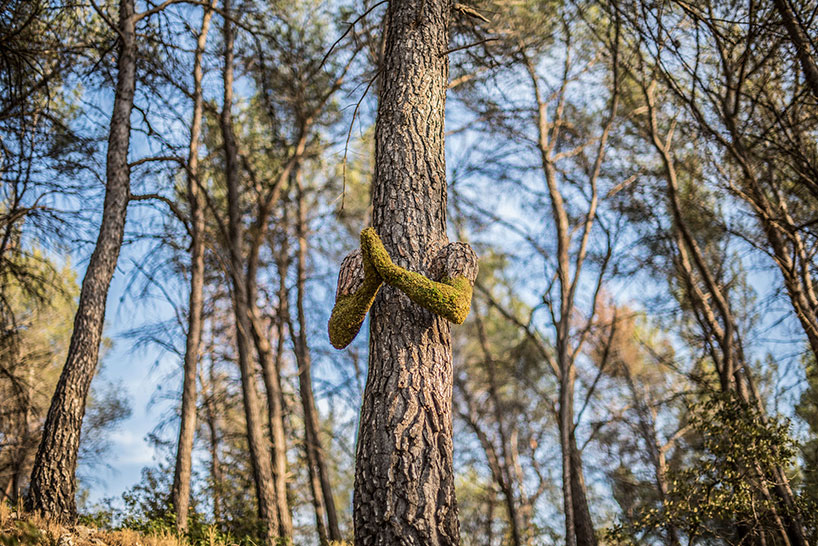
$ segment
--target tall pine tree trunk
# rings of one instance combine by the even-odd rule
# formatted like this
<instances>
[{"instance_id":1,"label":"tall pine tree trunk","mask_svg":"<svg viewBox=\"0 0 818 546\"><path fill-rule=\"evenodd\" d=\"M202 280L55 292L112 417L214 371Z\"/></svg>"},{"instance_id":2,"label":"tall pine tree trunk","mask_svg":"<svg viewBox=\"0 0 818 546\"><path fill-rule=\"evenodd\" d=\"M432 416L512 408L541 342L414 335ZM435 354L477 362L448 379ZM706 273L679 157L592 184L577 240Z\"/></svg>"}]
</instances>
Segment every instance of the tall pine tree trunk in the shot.
<instances>
[{"instance_id":1,"label":"tall pine tree trunk","mask_svg":"<svg viewBox=\"0 0 818 546\"><path fill-rule=\"evenodd\" d=\"M298 334L291 328L292 335L299 372L299 388L305 424L305 449L307 456L319 531L323 525L323 513L326 517L327 538L331 541L342 541L334 500L323 448L320 437L320 430L311 377L311 357L307 339L307 329L304 305L306 286L307 233L306 204L303 193L300 164L294 170L297 207L296 223L298 242L296 263L297 275L297 284L296 305L298 325Z\"/></svg>"},{"instance_id":2,"label":"tall pine tree trunk","mask_svg":"<svg viewBox=\"0 0 818 546\"><path fill-rule=\"evenodd\" d=\"M234 38L231 20L225 17L224 26L225 53L224 58L224 101L220 120L225 154L225 176L227 185L229 245L229 270L232 286L233 307L236 325L236 338L248 442L258 505L258 515L264 527L268 543L273 545L279 534L279 523L271 464L268 454L268 443L263 433L262 410L257 391L255 362L253 358L248 290L244 279L242 253L244 232L241 217L238 151L234 133L231 109L233 86L233 55ZM224 0L224 13L231 14L230 0Z\"/></svg>"},{"instance_id":3,"label":"tall pine tree trunk","mask_svg":"<svg viewBox=\"0 0 818 546\"><path fill-rule=\"evenodd\" d=\"M133 0L120 0L118 22L119 31L116 86L109 132L106 165L106 187L101 224L97 241L84 278L67 357L44 424L43 433L32 471L27 508L52 518L73 519L76 515L75 491L76 487L75 470L87 395L96 370L103 327L107 294L115 269L123 238L130 191L130 173L128 163L131 112L134 101L136 60L136 38Z\"/></svg>"},{"instance_id":4,"label":"tall pine tree trunk","mask_svg":"<svg viewBox=\"0 0 818 546\"><path fill-rule=\"evenodd\" d=\"M289 507L287 493L287 455L286 434L284 422L284 399L280 376L280 350L274 354L267 333L267 329L261 317L261 313L256 303L258 295L257 280L261 242L267 230L267 222L270 212L270 208L260 207L247 255L246 280L249 321L253 341L261 368L266 392L268 415L272 445L272 470L276 504L280 527L279 531L281 538L290 538L293 532L292 516Z\"/></svg>"},{"instance_id":5,"label":"tall pine tree trunk","mask_svg":"<svg viewBox=\"0 0 818 546\"><path fill-rule=\"evenodd\" d=\"M258 308L255 304L255 289L253 289L248 307L249 321L253 340L262 369L268 405L268 413L272 443L272 477L274 486L276 507L280 524L279 534L283 538L291 537L293 532L293 524L287 496L287 455L286 436L284 422L284 407L279 366L276 365L276 358L262 322ZM247 285L255 285L248 278Z\"/></svg>"},{"instance_id":6,"label":"tall pine tree trunk","mask_svg":"<svg viewBox=\"0 0 818 546\"><path fill-rule=\"evenodd\" d=\"M223 487L223 475L220 454L220 417L222 413L217 400L216 377L213 360L211 359L209 370L209 380L205 382L200 372L200 382L203 386L203 391L206 391L204 404L205 416L209 434L210 468L211 480L210 485L213 508L212 514L214 521L218 526L222 519L221 507ZM208 385L207 389L203 385Z\"/></svg>"},{"instance_id":7,"label":"tall pine tree trunk","mask_svg":"<svg viewBox=\"0 0 818 546\"><path fill-rule=\"evenodd\" d=\"M194 104L191 127L187 177L191 235L191 269L187 334L184 367L181 418L171 499L176 516L177 531L186 531L190 496L191 463L196 423L196 374L201 342L204 275L204 205L198 178L198 153L203 111L202 80L203 74L202 63L209 27L216 1L212 0L210 7L205 8L194 58L193 78L194 82L193 97Z\"/></svg>"},{"instance_id":8,"label":"tall pine tree trunk","mask_svg":"<svg viewBox=\"0 0 818 546\"><path fill-rule=\"evenodd\" d=\"M596 546L597 542L588 504L587 494L582 467L581 454L578 448L575 435L572 427L569 437L571 468L571 481L573 508L577 541L577 546Z\"/></svg>"},{"instance_id":9,"label":"tall pine tree trunk","mask_svg":"<svg viewBox=\"0 0 818 546\"><path fill-rule=\"evenodd\" d=\"M562 462L563 493L566 535L566 545L571 546L596 546L597 542L588 504L581 460L581 454L578 448L575 435L574 408L575 369L573 365L563 365L560 384L559 426Z\"/></svg>"},{"instance_id":10,"label":"tall pine tree trunk","mask_svg":"<svg viewBox=\"0 0 818 546\"><path fill-rule=\"evenodd\" d=\"M459 537L452 457L452 363L451 340L448 322L411 302L402 292L386 284L380 291L371 311L369 370L360 419L354 499L355 544L360 545L406 544L431 546L459 544ZM446 240L446 183L444 141L444 118L448 68L447 52L451 3L446 0L392 0L389 4L384 56L381 63L379 108L376 129L375 179L373 191L373 225L396 264L429 276L430 246Z\"/></svg>"}]
</instances>

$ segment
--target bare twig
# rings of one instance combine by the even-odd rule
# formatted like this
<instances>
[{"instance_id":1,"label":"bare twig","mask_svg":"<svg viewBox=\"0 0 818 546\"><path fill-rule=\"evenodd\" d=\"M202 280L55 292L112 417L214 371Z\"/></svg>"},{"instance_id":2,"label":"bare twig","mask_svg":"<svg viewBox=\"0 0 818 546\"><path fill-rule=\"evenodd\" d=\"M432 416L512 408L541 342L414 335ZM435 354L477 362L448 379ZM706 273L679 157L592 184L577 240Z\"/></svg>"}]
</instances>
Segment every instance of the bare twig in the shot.
<instances>
[{"instance_id":1,"label":"bare twig","mask_svg":"<svg viewBox=\"0 0 818 546\"><path fill-rule=\"evenodd\" d=\"M499 40L499 37L490 37L492 38L487 38L483 40L462 46L451 49L439 54L438 56L441 57L448 55L451 53L455 52L476 46L485 43Z\"/></svg>"},{"instance_id":2,"label":"bare twig","mask_svg":"<svg viewBox=\"0 0 818 546\"><path fill-rule=\"evenodd\" d=\"M331 53L334 49L347 35L354 27L354 26L376 8L383 4L388 2L388 0L381 0L375 4L354 20L343 34L332 44L314 72L317 73L323 66Z\"/></svg>"},{"instance_id":3,"label":"bare twig","mask_svg":"<svg viewBox=\"0 0 818 546\"><path fill-rule=\"evenodd\" d=\"M342 165L342 183L343 183L341 199L341 211L344 207L344 203L346 182L345 174L346 176L346 171L348 147L357 114L360 106L371 86L380 74L381 70L379 69L368 83L363 94L357 103L353 113L353 116L349 128L346 140Z\"/></svg>"}]
</instances>

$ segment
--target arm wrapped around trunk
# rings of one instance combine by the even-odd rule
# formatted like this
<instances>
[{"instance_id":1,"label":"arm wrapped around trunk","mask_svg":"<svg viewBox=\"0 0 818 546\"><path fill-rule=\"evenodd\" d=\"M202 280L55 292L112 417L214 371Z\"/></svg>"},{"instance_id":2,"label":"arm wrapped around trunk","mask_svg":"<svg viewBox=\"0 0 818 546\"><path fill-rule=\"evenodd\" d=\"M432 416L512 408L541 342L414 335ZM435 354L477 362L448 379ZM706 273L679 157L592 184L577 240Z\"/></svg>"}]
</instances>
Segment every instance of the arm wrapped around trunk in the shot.
<instances>
[{"instance_id":1,"label":"arm wrapped around trunk","mask_svg":"<svg viewBox=\"0 0 818 546\"><path fill-rule=\"evenodd\" d=\"M468 244L457 242L445 245L433 259L431 266L433 273L440 281L433 280L421 274L407 270L393 263L380 238L372 227L361 232L361 249L353 251L343 261L340 269L336 294L336 301L328 326L330 342L335 348L342 349L349 345L357 335L382 283L386 282L402 291L415 303L456 324L462 324L469 313L474 284L478 269L478 258Z\"/></svg>"},{"instance_id":2,"label":"arm wrapped around trunk","mask_svg":"<svg viewBox=\"0 0 818 546\"><path fill-rule=\"evenodd\" d=\"M473 284L477 274L477 257L469 245L462 243L453 243L445 246L435 260L441 272L441 278L439 282L432 280L421 274L407 270L393 263L380 238L373 228L367 228L361 234L361 245L364 262L370 262L384 281L404 292L413 302L442 317L456 324L462 324L469 313L473 290Z\"/></svg>"}]
</instances>

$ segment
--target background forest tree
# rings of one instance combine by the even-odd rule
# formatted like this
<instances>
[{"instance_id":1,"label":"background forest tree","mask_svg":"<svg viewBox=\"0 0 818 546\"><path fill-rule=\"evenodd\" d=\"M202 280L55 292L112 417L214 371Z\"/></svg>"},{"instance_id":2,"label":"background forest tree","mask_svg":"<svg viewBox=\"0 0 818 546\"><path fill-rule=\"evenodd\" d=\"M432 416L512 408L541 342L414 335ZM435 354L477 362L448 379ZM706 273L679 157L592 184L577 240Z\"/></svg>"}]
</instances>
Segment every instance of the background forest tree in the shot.
<instances>
[{"instance_id":1,"label":"background forest tree","mask_svg":"<svg viewBox=\"0 0 818 546\"><path fill-rule=\"evenodd\" d=\"M818 541L818 295L815 282L818 241L818 3L808 0L565 0L431 2L450 18L447 85L445 118L448 238L470 243L481 258L470 314L463 326L452 326L454 482L462 544L811 544ZM367 334L336 352L326 334L340 262L374 221L371 203L400 198L375 193L377 100L397 75L386 55L389 1L0 0L0 501L65 520L183 535L190 543L273 543L278 537L303 545L367 539L352 533L358 417L367 377ZM99 469L118 466L122 433L137 427L134 386L120 380L136 370L152 387L151 432L141 446L155 458L132 487L103 500ZM420 225L409 214L390 236L398 241Z\"/></svg>"}]
</instances>

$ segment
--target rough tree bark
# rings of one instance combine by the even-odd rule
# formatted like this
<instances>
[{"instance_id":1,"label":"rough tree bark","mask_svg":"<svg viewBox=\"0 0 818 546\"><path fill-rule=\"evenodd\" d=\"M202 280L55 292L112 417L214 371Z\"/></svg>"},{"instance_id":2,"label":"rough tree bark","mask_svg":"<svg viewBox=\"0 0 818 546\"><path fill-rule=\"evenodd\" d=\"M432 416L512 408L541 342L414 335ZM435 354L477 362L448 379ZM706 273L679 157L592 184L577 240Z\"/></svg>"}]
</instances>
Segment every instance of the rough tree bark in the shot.
<instances>
[{"instance_id":1,"label":"rough tree bark","mask_svg":"<svg viewBox=\"0 0 818 546\"><path fill-rule=\"evenodd\" d=\"M217 0L212 0L209 6L204 9L201 27L194 56L193 83L193 105L187 175L187 196L190 208L191 253L191 270L188 317L188 327L185 356L180 429L178 439L176 461L171 496L171 500L176 516L176 525L179 532L186 532L190 497L191 460L196 424L196 387L197 367L201 343L204 275L204 231L205 227L204 206L198 179L198 154L201 132L203 108L202 79L203 75L202 62L210 23Z\"/></svg>"},{"instance_id":2,"label":"rough tree bark","mask_svg":"<svg viewBox=\"0 0 818 546\"><path fill-rule=\"evenodd\" d=\"M82 422L89 388L97 367L100 343L104 321L106 297L116 265L123 238L128 203L130 195L130 173L128 163L130 120L135 88L136 42L134 0L119 0L117 78L109 132L106 165L106 187L101 224L96 245L84 277L67 358L44 425L42 439L33 465L27 508L55 519L70 520L76 516L75 492L76 486L75 474Z\"/></svg>"},{"instance_id":3,"label":"rough tree bark","mask_svg":"<svg viewBox=\"0 0 818 546\"><path fill-rule=\"evenodd\" d=\"M450 330L446 321L417 305L395 287L384 285L371 310L369 370L360 419L354 498L354 531L356 545L447 545L460 543L452 463L452 362ZM397 265L429 276L434 249L446 243L446 189L444 142L444 117L448 67L447 51L451 3L447 0L394 0L389 3L384 56L381 63L379 108L376 129L375 178L373 192L373 224Z\"/></svg>"},{"instance_id":4,"label":"rough tree bark","mask_svg":"<svg viewBox=\"0 0 818 546\"><path fill-rule=\"evenodd\" d=\"M234 37L231 19L224 18L224 98L220 121L225 155L225 177L227 186L229 246L229 275L231 280L233 305L236 325L236 339L248 441L258 504L258 515L263 524L268 543L273 545L280 532L271 464L268 454L268 444L263 433L262 410L256 386L255 362L253 358L248 290L243 274L242 245L244 229L242 223L240 205L240 180L238 150L233 129L232 112ZM231 0L224 0L224 12L229 14L231 10Z\"/></svg>"}]
</instances>

